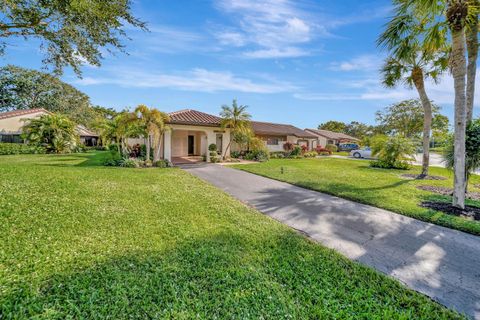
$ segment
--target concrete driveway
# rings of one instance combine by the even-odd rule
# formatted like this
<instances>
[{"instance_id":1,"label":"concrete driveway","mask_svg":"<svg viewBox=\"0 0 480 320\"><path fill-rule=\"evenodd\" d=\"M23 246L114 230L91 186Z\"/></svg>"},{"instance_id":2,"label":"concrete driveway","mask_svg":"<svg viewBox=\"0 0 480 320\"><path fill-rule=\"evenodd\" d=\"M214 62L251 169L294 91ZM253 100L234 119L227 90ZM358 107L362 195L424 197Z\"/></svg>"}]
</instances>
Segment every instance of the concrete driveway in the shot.
<instances>
[{"instance_id":1,"label":"concrete driveway","mask_svg":"<svg viewBox=\"0 0 480 320\"><path fill-rule=\"evenodd\" d=\"M211 164L188 167L185 170L225 191L240 200L247 203L267 215L306 234L326 246L334 249L353 260L359 261L397 279L413 289L423 293L435 300L472 318L480 319L480 237L475 236L423 222L384 210L342 199L234 169Z\"/></svg>"}]
</instances>

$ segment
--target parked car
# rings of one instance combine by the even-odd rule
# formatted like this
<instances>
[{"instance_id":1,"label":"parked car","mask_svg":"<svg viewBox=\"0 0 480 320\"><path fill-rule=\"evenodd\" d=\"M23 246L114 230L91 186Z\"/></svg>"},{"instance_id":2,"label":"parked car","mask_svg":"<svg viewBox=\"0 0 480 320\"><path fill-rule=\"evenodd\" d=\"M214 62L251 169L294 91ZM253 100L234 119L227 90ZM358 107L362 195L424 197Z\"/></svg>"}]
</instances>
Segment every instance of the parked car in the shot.
<instances>
[{"instance_id":1,"label":"parked car","mask_svg":"<svg viewBox=\"0 0 480 320\"><path fill-rule=\"evenodd\" d=\"M338 151L348 151L355 150L359 149L359 145L354 143L342 143L338 145Z\"/></svg>"},{"instance_id":2,"label":"parked car","mask_svg":"<svg viewBox=\"0 0 480 320\"><path fill-rule=\"evenodd\" d=\"M372 152L370 147L365 147L365 148L353 150L350 152L350 156L354 157L355 158L372 158Z\"/></svg>"}]
</instances>

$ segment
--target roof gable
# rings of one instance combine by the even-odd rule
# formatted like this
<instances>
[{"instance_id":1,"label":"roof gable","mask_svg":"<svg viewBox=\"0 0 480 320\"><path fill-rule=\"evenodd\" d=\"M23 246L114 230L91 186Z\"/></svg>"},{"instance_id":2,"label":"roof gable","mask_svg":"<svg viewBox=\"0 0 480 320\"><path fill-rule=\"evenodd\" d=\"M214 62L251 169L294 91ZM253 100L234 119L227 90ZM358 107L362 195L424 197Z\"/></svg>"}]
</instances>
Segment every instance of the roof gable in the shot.
<instances>
[{"instance_id":1,"label":"roof gable","mask_svg":"<svg viewBox=\"0 0 480 320\"><path fill-rule=\"evenodd\" d=\"M316 136L310 133L296 127L292 125L286 124L271 123L265 122L251 121L253 131L257 134L262 135L262 134L267 135L286 135L295 136L301 138L316 138Z\"/></svg>"},{"instance_id":2,"label":"roof gable","mask_svg":"<svg viewBox=\"0 0 480 320\"><path fill-rule=\"evenodd\" d=\"M48 111L42 108L36 108L38 109L33 109L17 110L6 112L0 113L0 119L4 119L16 117L26 115L37 113L39 113L41 112L46 114L50 113Z\"/></svg>"},{"instance_id":3,"label":"roof gable","mask_svg":"<svg viewBox=\"0 0 480 320\"><path fill-rule=\"evenodd\" d=\"M320 136L322 136L328 139L337 140L343 140L341 139L348 140L359 141L359 139L343 133L340 133L327 130L315 129L304 129L307 131L313 134Z\"/></svg>"},{"instance_id":4,"label":"roof gable","mask_svg":"<svg viewBox=\"0 0 480 320\"><path fill-rule=\"evenodd\" d=\"M183 124L190 125L211 126L215 126L219 127L221 124L221 119L220 117L209 114L195 110L188 109L178 111L169 113L170 121L167 123L172 124Z\"/></svg>"}]
</instances>

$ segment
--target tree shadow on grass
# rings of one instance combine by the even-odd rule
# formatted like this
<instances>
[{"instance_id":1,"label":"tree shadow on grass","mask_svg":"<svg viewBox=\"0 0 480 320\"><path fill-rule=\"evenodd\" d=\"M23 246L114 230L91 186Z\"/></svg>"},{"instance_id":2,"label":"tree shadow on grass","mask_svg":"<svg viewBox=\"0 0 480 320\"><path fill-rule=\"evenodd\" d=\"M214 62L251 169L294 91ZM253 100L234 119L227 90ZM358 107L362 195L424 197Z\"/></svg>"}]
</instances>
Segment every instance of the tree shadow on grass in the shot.
<instances>
[{"instance_id":1,"label":"tree shadow on grass","mask_svg":"<svg viewBox=\"0 0 480 320\"><path fill-rule=\"evenodd\" d=\"M102 166L105 158L107 154L106 152L90 152L86 153L62 154L52 154L47 162L41 162L37 164L41 166L60 167L85 167Z\"/></svg>"},{"instance_id":2,"label":"tree shadow on grass","mask_svg":"<svg viewBox=\"0 0 480 320\"><path fill-rule=\"evenodd\" d=\"M283 229L257 236L223 232L204 238L194 238L164 252L137 251L126 255L99 262L90 268L53 276L42 283L39 290L27 285L1 298L0 313L7 317L84 318L136 319L155 318L215 318L219 319L244 318L354 318L361 314L365 317L408 317L423 312L430 317L453 316L435 304L428 303L427 299L404 289L397 283L362 267L355 266L331 251L320 247L304 239L293 232Z\"/></svg>"}]
</instances>

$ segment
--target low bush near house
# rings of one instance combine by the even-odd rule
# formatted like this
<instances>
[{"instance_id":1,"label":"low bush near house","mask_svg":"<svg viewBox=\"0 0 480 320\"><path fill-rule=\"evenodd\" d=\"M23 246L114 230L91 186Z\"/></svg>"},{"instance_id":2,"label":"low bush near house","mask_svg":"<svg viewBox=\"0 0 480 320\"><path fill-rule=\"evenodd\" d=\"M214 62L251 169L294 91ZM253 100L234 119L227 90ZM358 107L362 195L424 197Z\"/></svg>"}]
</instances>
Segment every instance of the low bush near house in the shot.
<instances>
[{"instance_id":1,"label":"low bush near house","mask_svg":"<svg viewBox=\"0 0 480 320\"><path fill-rule=\"evenodd\" d=\"M324 148L321 146L317 146L315 152L316 150L317 154L322 155L331 155L332 153L333 152L329 150L325 148Z\"/></svg>"},{"instance_id":2,"label":"low bush near house","mask_svg":"<svg viewBox=\"0 0 480 320\"><path fill-rule=\"evenodd\" d=\"M126 158L121 160L120 165L121 167L132 168L137 168L141 166L141 161L138 160L134 158Z\"/></svg>"},{"instance_id":3,"label":"low bush near house","mask_svg":"<svg viewBox=\"0 0 480 320\"><path fill-rule=\"evenodd\" d=\"M313 158L317 156L319 154L315 151L310 151L312 152L308 152L304 153L304 157L309 158Z\"/></svg>"},{"instance_id":4,"label":"low bush near house","mask_svg":"<svg viewBox=\"0 0 480 320\"><path fill-rule=\"evenodd\" d=\"M293 157L301 155L301 147L297 145L298 146L295 146L293 150L290 152L290 156L294 156Z\"/></svg>"},{"instance_id":5,"label":"low bush near house","mask_svg":"<svg viewBox=\"0 0 480 320\"><path fill-rule=\"evenodd\" d=\"M241 154L239 151L232 151L231 153L231 157L236 159L240 158Z\"/></svg>"},{"instance_id":6,"label":"low bush near house","mask_svg":"<svg viewBox=\"0 0 480 320\"><path fill-rule=\"evenodd\" d=\"M338 147L336 145L332 144L327 144L325 147L325 149L333 153L333 152L337 152L338 151Z\"/></svg>"},{"instance_id":7,"label":"low bush near house","mask_svg":"<svg viewBox=\"0 0 480 320\"><path fill-rule=\"evenodd\" d=\"M170 162L167 160L159 160L154 163L154 166L160 168L166 168L171 166Z\"/></svg>"},{"instance_id":8,"label":"low bush near house","mask_svg":"<svg viewBox=\"0 0 480 320\"><path fill-rule=\"evenodd\" d=\"M307 151L308 153L308 146L304 145L301 145L301 153L302 155L306 153Z\"/></svg>"},{"instance_id":9,"label":"low bush near house","mask_svg":"<svg viewBox=\"0 0 480 320\"><path fill-rule=\"evenodd\" d=\"M293 143L287 141L287 142L284 143L283 146L284 151L288 153L292 152L294 150L295 146Z\"/></svg>"},{"instance_id":10,"label":"low bush near house","mask_svg":"<svg viewBox=\"0 0 480 320\"><path fill-rule=\"evenodd\" d=\"M270 154L270 158L273 159L282 159L286 157L284 152L271 152Z\"/></svg>"},{"instance_id":11,"label":"low bush near house","mask_svg":"<svg viewBox=\"0 0 480 320\"><path fill-rule=\"evenodd\" d=\"M255 151L251 151L246 154L244 158L247 160L262 162L268 161L270 159L270 155L268 151L262 150L257 150Z\"/></svg>"},{"instance_id":12,"label":"low bush near house","mask_svg":"<svg viewBox=\"0 0 480 320\"><path fill-rule=\"evenodd\" d=\"M217 149L217 145L213 143L209 145L208 148L209 151L215 151L216 153Z\"/></svg>"},{"instance_id":13,"label":"low bush near house","mask_svg":"<svg viewBox=\"0 0 480 320\"><path fill-rule=\"evenodd\" d=\"M28 144L6 143L0 143L0 155L5 155L26 154L42 154L46 153L46 152L45 148L37 146L27 145Z\"/></svg>"}]
</instances>

